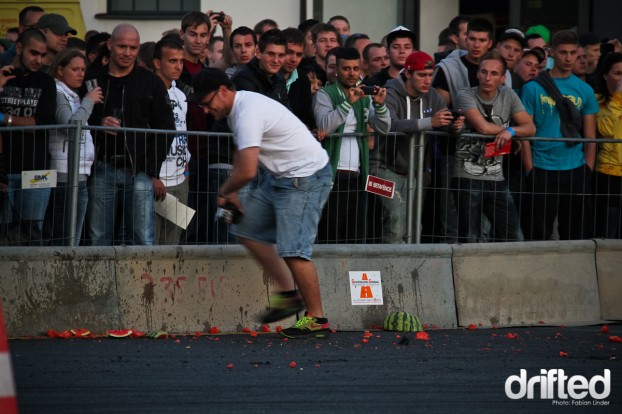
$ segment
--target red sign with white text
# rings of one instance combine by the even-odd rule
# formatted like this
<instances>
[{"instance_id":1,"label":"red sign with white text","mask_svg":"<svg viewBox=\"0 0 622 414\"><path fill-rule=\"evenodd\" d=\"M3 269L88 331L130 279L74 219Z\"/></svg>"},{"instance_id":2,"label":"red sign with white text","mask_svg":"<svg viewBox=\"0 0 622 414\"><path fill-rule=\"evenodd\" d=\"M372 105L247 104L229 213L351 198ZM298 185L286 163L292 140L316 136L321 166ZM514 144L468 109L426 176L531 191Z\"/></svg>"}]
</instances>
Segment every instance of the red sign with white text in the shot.
<instances>
[{"instance_id":1,"label":"red sign with white text","mask_svg":"<svg viewBox=\"0 0 622 414\"><path fill-rule=\"evenodd\" d=\"M368 175L366 185L366 191L385 197L389 198L393 198L395 189L395 184L394 182L377 177L376 176Z\"/></svg>"}]
</instances>

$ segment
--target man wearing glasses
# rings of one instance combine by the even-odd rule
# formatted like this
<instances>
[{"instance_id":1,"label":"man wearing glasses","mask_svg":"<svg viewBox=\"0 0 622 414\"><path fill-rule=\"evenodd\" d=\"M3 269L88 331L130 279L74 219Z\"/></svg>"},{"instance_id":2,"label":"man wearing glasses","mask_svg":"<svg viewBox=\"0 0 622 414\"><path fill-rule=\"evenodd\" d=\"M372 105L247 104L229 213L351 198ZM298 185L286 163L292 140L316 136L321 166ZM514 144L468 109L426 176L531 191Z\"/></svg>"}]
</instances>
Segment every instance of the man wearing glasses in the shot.
<instances>
[{"instance_id":1,"label":"man wearing glasses","mask_svg":"<svg viewBox=\"0 0 622 414\"><path fill-rule=\"evenodd\" d=\"M331 189L332 173L327 153L300 120L283 105L263 95L247 91L238 91L225 73L215 68L207 68L193 78L193 92L188 98L217 120L225 119L234 135L237 151L234 155L233 168L230 178L219 188L218 205L224 209L242 211L242 220L231 226L231 231L273 279L280 291L270 298L270 310L261 317L263 323L273 322L291 316L306 307L307 313L291 327L282 331L282 335L291 338L313 337L320 338L328 336L329 324L323 313L317 272L311 259L312 245L315 239L321 212Z\"/></svg>"}]
</instances>

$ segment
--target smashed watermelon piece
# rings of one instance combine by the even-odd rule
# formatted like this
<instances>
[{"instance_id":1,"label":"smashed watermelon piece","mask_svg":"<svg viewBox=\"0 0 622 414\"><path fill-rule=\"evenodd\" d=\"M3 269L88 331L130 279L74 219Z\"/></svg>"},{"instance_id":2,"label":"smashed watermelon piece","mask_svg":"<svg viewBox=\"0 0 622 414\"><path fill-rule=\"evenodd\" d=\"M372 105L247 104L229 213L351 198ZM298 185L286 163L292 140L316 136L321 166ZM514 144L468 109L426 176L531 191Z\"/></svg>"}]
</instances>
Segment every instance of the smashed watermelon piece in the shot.
<instances>
[{"instance_id":1,"label":"smashed watermelon piece","mask_svg":"<svg viewBox=\"0 0 622 414\"><path fill-rule=\"evenodd\" d=\"M130 336L132 338L137 338L144 337L145 335L145 333L141 331L137 330L132 330L132 332Z\"/></svg>"},{"instance_id":2,"label":"smashed watermelon piece","mask_svg":"<svg viewBox=\"0 0 622 414\"><path fill-rule=\"evenodd\" d=\"M422 340L426 341L430 339L428 334L424 331L421 331L416 333L415 338L417 340Z\"/></svg>"},{"instance_id":3,"label":"smashed watermelon piece","mask_svg":"<svg viewBox=\"0 0 622 414\"><path fill-rule=\"evenodd\" d=\"M508 339L518 339L519 337L519 335L515 333L507 333L507 334L503 336Z\"/></svg>"},{"instance_id":4,"label":"smashed watermelon piece","mask_svg":"<svg viewBox=\"0 0 622 414\"><path fill-rule=\"evenodd\" d=\"M603 333L607 333L609 332L609 328L608 325L603 325L601 328L601 332Z\"/></svg>"},{"instance_id":5,"label":"smashed watermelon piece","mask_svg":"<svg viewBox=\"0 0 622 414\"><path fill-rule=\"evenodd\" d=\"M474 324L469 324L468 329L471 330L476 330L477 328L478 327Z\"/></svg>"},{"instance_id":6,"label":"smashed watermelon piece","mask_svg":"<svg viewBox=\"0 0 622 414\"><path fill-rule=\"evenodd\" d=\"M559 353L560 357L568 357L569 355L569 354L563 351L560 351Z\"/></svg>"},{"instance_id":7,"label":"smashed watermelon piece","mask_svg":"<svg viewBox=\"0 0 622 414\"><path fill-rule=\"evenodd\" d=\"M618 343L622 343L622 338L618 336L609 336L609 341L611 342Z\"/></svg>"},{"instance_id":8,"label":"smashed watermelon piece","mask_svg":"<svg viewBox=\"0 0 622 414\"><path fill-rule=\"evenodd\" d=\"M261 327L262 332L268 333L271 332L271 328L267 325L265 324L264 323Z\"/></svg>"},{"instance_id":9,"label":"smashed watermelon piece","mask_svg":"<svg viewBox=\"0 0 622 414\"><path fill-rule=\"evenodd\" d=\"M70 330L60 331L61 332L54 330L48 330L47 335L51 338L56 338L65 339L73 337L73 335Z\"/></svg>"},{"instance_id":10,"label":"smashed watermelon piece","mask_svg":"<svg viewBox=\"0 0 622 414\"><path fill-rule=\"evenodd\" d=\"M129 337L133 332L132 330L128 329L121 329L117 330L108 330L106 334L110 337L117 338L122 338Z\"/></svg>"},{"instance_id":11,"label":"smashed watermelon piece","mask_svg":"<svg viewBox=\"0 0 622 414\"><path fill-rule=\"evenodd\" d=\"M88 329L81 328L79 329L71 329L70 333L71 332L73 336L78 337L86 337L92 334L91 333Z\"/></svg>"},{"instance_id":12,"label":"smashed watermelon piece","mask_svg":"<svg viewBox=\"0 0 622 414\"><path fill-rule=\"evenodd\" d=\"M209 332L212 334L216 334L220 333L220 331L218 327L214 326L211 327Z\"/></svg>"}]
</instances>

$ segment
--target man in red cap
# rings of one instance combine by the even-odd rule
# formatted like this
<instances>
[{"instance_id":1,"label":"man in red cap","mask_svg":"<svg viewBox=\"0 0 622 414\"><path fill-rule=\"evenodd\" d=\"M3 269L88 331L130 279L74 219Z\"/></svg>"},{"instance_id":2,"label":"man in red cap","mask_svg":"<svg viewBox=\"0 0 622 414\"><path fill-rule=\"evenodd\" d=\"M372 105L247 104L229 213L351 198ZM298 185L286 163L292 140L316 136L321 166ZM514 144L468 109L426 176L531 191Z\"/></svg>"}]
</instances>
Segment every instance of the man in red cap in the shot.
<instances>
[{"instance_id":1,"label":"man in red cap","mask_svg":"<svg viewBox=\"0 0 622 414\"><path fill-rule=\"evenodd\" d=\"M431 87L434 70L434 59L425 52L417 51L407 57L402 71L397 77L388 81L386 105L389 110L391 118L391 132L401 132L412 134L431 129L451 126L453 130L460 130L464 124L464 117L453 118L451 111L447 110L445 101L438 91ZM395 183L395 194L393 198L380 197L383 205L383 224L382 239L384 243L404 243L406 234L407 204L407 184L410 137L392 135L379 137L378 143L370 157L370 166L371 174ZM426 156L425 170L431 173L431 156Z\"/></svg>"}]
</instances>

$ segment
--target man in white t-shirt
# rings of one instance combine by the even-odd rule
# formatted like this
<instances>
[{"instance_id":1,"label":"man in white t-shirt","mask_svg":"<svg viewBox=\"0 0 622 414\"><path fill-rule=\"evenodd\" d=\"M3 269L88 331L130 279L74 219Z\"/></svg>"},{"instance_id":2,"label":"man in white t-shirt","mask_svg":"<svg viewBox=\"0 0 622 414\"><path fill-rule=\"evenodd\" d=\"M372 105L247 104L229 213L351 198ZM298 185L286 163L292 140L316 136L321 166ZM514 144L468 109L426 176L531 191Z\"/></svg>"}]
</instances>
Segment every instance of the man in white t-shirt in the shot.
<instances>
[{"instance_id":1,"label":"man in white t-shirt","mask_svg":"<svg viewBox=\"0 0 622 414\"><path fill-rule=\"evenodd\" d=\"M217 69L207 68L193 78L193 92L187 99L196 103L217 120L226 118L234 137L236 148L231 176L219 189L218 203L221 208L242 211L241 221L231 227L231 231L271 276L281 290L270 298L271 309L262 316L262 322L267 323L282 319L303 309L303 300L308 312L293 327L282 330L282 335L290 338L309 337L327 337L329 330L329 324L323 313L317 272L311 260L312 244L315 239L321 212L332 187L332 172L327 153L304 125L289 109L272 99L260 94L246 91L237 91L225 73ZM299 287L300 297L294 285Z\"/></svg>"},{"instance_id":2,"label":"man in white t-shirt","mask_svg":"<svg viewBox=\"0 0 622 414\"><path fill-rule=\"evenodd\" d=\"M187 104L185 94L175 86L180 77L183 67L184 52L182 43L170 38L164 38L155 45L153 62L156 74L161 78L167 88L170 102L173 108L176 130L181 131L186 131L186 124ZM190 155L188 148L188 135L175 136L160 170L159 179L153 179L153 184L156 202L163 202L168 194L178 198L182 204L187 204L188 198L189 186L186 173ZM155 232L157 245L179 244L182 228L156 213L155 219L156 227Z\"/></svg>"}]
</instances>

